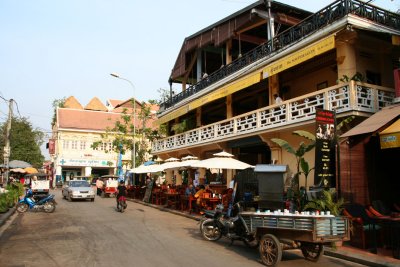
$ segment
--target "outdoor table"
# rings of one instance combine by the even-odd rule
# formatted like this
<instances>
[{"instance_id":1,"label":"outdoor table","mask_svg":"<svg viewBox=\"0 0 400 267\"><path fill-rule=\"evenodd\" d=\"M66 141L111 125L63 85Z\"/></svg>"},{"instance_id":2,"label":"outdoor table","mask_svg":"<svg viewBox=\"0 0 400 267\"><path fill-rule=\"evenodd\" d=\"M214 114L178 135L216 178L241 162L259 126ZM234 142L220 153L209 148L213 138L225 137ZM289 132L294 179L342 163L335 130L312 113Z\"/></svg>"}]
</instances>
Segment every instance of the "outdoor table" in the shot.
<instances>
[{"instance_id":1,"label":"outdoor table","mask_svg":"<svg viewBox=\"0 0 400 267\"><path fill-rule=\"evenodd\" d=\"M180 196L181 204L181 209L182 211L187 210L190 212L192 211L193 204L196 200L196 199L193 195L187 196L183 194L183 195Z\"/></svg>"},{"instance_id":2,"label":"outdoor table","mask_svg":"<svg viewBox=\"0 0 400 267\"><path fill-rule=\"evenodd\" d=\"M168 208L169 207L173 205L175 205L175 208L177 204L180 196L180 194L176 192L169 193L171 192L166 192L164 193L166 200L165 204Z\"/></svg>"},{"instance_id":3,"label":"outdoor table","mask_svg":"<svg viewBox=\"0 0 400 267\"><path fill-rule=\"evenodd\" d=\"M204 196L201 200L206 207L211 209L215 209L216 205L219 205L217 204L221 203L221 199L217 197L204 198Z\"/></svg>"}]
</instances>

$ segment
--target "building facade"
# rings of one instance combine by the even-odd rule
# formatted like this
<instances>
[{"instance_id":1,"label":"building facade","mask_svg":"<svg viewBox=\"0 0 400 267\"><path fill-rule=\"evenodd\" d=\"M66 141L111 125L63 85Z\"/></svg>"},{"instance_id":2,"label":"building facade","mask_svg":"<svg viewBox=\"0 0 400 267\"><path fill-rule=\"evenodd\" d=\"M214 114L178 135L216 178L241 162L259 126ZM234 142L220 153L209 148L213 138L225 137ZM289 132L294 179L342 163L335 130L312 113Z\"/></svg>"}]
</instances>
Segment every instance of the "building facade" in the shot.
<instances>
[{"instance_id":1,"label":"building facade","mask_svg":"<svg viewBox=\"0 0 400 267\"><path fill-rule=\"evenodd\" d=\"M119 162L119 153L114 152L112 144L113 138L111 134L108 140L101 136L115 126L116 121L122 121L121 116L124 108L120 105L125 105L127 109L131 100L123 101L109 100L105 106L95 97L90 103L84 107L73 97L70 97L66 100L63 108L57 108L56 113L56 119L53 129L53 136L54 144L53 153L50 153L55 171L56 181L67 181L77 176L90 176L94 177L111 174L117 174L117 170ZM123 172L131 168L132 160L132 150L128 150L121 156ZM141 103L137 102L136 105L138 114L141 108ZM140 121L136 120L136 127L140 126ZM99 142L98 146L94 148L92 144ZM132 108L126 112L132 114Z\"/></svg>"},{"instance_id":2,"label":"building facade","mask_svg":"<svg viewBox=\"0 0 400 267\"><path fill-rule=\"evenodd\" d=\"M153 144L153 153L164 159L170 157L180 158L189 154L204 159L221 150L234 154L236 158L252 165L272 162L288 165L291 173L296 171L296 158L270 140L280 137L294 146L305 140L291 134L297 129L316 133L315 121L316 109L334 111L338 123L349 117L355 116L349 125L353 126L385 107L391 105L396 97L394 71L399 68L400 48L400 15L360 1L342 0L335 2L314 14L310 12L274 1L258 1L185 39L171 74L170 82L182 84L182 91L174 95L160 106L157 123L167 125L168 136ZM174 125L185 122L186 130L181 133L174 132ZM312 152L304 156L312 167L315 163L315 157ZM224 174L228 183L236 173L228 169ZM275 103L275 93L281 98L283 102ZM314 185L312 172L307 185ZM343 174L341 179L352 179ZM305 185L303 176L300 184ZM204 169L199 175L205 175ZM399 88L396 96L400 96Z\"/></svg>"}]
</instances>

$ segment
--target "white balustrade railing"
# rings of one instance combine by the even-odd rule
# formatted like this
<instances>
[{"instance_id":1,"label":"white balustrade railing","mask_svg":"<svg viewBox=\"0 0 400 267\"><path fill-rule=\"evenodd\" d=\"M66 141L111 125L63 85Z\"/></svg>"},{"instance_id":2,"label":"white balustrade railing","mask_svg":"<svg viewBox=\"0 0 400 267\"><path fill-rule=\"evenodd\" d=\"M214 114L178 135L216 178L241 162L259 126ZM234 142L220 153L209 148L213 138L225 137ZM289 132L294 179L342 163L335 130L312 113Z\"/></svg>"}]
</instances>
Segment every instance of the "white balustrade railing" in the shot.
<instances>
[{"instance_id":1,"label":"white balustrade railing","mask_svg":"<svg viewBox=\"0 0 400 267\"><path fill-rule=\"evenodd\" d=\"M152 146L152 152L156 153L218 141L247 134L246 135L268 129L277 128L281 126L314 119L317 108L333 110L338 114L350 111L360 111L368 113L374 113L386 106L390 105L395 97L394 90L389 88L352 81L352 82L331 87L285 101L279 104L272 105L212 124L159 140L155 141Z\"/></svg>"}]
</instances>

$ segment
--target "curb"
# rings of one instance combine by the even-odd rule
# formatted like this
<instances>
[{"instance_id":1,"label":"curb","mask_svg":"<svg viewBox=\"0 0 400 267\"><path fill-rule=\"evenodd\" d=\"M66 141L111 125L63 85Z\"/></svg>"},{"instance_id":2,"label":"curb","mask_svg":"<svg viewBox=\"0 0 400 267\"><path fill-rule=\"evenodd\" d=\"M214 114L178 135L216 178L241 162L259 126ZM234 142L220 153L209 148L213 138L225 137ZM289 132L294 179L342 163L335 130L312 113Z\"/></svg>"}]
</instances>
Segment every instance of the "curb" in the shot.
<instances>
[{"instance_id":1,"label":"curb","mask_svg":"<svg viewBox=\"0 0 400 267\"><path fill-rule=\"evenodd\" d=\"M390 262L386 261L382 258L376 259L369 259L364 255L343 251L339 251L331 249L325 247L324 255L328 256L342 259L356 263L368 266L379 267L394 267L399 266L398 263Z\"/></svg>"},{"instance_id":2,"label":"curb","mask_svg":"<svg viewBox=\"0 0 400 267\"><path fill-rule=\"evenodd\" d=\"M10 208L7 212L0 214L0 227L3 226L8 219L8 218L12 216L16 210L14 206L13 208Z\"/></svg>"}]
</instances>

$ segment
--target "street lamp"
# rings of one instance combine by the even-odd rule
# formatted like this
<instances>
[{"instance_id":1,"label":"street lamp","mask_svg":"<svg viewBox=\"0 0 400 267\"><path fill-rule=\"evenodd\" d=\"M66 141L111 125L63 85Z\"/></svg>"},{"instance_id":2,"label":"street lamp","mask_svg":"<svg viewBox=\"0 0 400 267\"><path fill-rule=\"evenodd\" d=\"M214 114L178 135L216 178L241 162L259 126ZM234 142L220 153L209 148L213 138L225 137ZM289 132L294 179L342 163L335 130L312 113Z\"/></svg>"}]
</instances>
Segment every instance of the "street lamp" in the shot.
<instances>
[{"instance_id":1,"label":"street lamp","mask_svg":"<svg viewBox=\"0 0 400 267\"><path fill-rule=\"evenodd\" d=\"M109 74L113 77L126 81L132 86L133 90L133 147L132 156L133 168L137 167L136 166L136 155L135 142L136 124L136 108L135 91L135 87L131 81L127 79L120 76L119 74L115 73L114 73Z\"/></svg>"}]
</instances>

